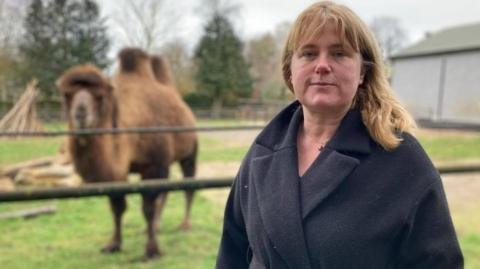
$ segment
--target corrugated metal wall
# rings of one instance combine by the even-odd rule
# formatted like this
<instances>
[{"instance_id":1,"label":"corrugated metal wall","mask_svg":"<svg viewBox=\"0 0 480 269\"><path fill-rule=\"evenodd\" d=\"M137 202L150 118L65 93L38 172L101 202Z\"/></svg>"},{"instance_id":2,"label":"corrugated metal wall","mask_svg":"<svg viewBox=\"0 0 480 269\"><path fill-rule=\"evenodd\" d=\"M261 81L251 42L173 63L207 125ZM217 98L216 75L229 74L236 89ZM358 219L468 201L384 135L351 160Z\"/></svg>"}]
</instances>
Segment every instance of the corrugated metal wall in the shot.
<instances>
[{"instance_id":1,"label":"corrugated metal wall","mask_svg":"<svg viewBox=\"0 0 480 269\"><path fill-rule=\"evenodd\" d=\"M392 81L392 86L398 96L416 118L445 121L469 122L480 123L480 51L469 52L401 59L395 60L392 65L393 70Z\"/></svg>"}]
</instances>

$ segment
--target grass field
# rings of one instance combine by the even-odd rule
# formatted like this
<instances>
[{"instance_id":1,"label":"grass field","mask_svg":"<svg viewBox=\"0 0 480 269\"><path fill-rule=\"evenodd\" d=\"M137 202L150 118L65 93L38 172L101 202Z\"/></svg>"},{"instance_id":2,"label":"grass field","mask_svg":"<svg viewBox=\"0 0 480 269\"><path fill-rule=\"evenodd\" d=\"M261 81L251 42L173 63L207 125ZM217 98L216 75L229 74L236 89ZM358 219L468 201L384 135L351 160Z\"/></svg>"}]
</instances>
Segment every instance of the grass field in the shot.
<instances>
[{"instance_id":1,"label":"grass field","mask_svg":"<svg viewBox=\"0 0 480 269\"><path fill-rule=\"evenodd\" d=\"M165 253L164 257L150 262L141 261L146 236L144 234L145 227L140 207L140 200L138 195L129 196L129 209L125 215L123 228L124 238L123 252L112 255L102 255L99 250L109 239L111 231L111 219L106 198L93 198L32 203L0 205L0 212L14 209L34 207L47 203L57 204L57 214L44 216L28 220L19 219L0 222L0 260L1 268L10 269L40 268L45 269L74 268L176 268L180 269L203 268L213 268L218 244L223 212L219 207L214 207L206 200L200 196L196 197L192 213L192 230L185 232L180 232L175 228L182 221L184 200L182 193L171 193L160 226L158 237L160 246Z\"/></svg>"},{"instance_id":2,"label":"grass field","mask_svg":"<svg viewBox=\"0 0 480 269\"><path fill-rule=\"evenodd\" d=\"M192 212L192 230L185 232L176 231L176 227L182 220L184 201L182 192L171 193L162 219L158 239L165 256L160 259L148 262L141 261L145 239L143 232L145 227L140 208L140 200L138 195L129 195L129 207L124 220L124 247L122 253L111 255L101 255L99 249L110 238L111 226L110 212L106 197L95 198L33 202L24 202L0 204L0 213L51 204L56 204L57 210L56 214L29 219L0 220L0 268L12 269L55 268L179 268L213 268L220 234L223 212L223 204L214 202L203 195L197 195ZM420 132L418 136L429 154L436 161L471 160L480 160L480 134ZM243 157L254 134L241 135L229 132L221 134L205 133L201 135L199 160L202 165L238 162ZM48 138L42 139L0 140L0 166L34 158L55 154L64 138ZM455 222L460 228L459 237L467 262L466 269L480 269L480 227L475 226L480 218L480 205L452 213ZM218 121L218 125L225 124ZM236 171L231 171L232 176Z\"/></svg>"}]
</instances>

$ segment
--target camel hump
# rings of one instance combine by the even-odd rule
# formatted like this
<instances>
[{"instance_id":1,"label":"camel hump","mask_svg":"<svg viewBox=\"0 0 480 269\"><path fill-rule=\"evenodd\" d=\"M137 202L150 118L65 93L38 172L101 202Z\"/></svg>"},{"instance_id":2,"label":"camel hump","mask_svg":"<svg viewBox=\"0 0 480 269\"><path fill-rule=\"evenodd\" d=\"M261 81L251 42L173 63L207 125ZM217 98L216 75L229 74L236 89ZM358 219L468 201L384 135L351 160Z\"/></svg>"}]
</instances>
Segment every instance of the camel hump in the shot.
<instances>
[{"instance_id":1,"label":"camel hump","mask_svg":"<svg viewBox=\"0 0 480 269\"><path fill-rule=\"evenodd\" d=\"M126 48L121 50L118 56L118 57L120 61L120 67L122 72L134 72L139 70L142 60L145 60L149 58L148 54L142 50L138 48Z\"/></svg>"},{"instance_id":2,"label":"camel hump","mask_svg":"<svg viewBox=\"0 0 480 269\"><path fill-rule=\"evenodd\" d=\"M88 88L97 87L103 87L109 84L108 79L105 77L100 69L90 64L82 65L75 66L66 71L56 82L58 89L64 89L76 87L84 87Z\"/></svg>"},{"instance_id":3,"label":"camel hump","mask_svg":"<svg viewBox=\"0 0 480 269\"><path fill-rule=\"evenodd\" d=\"M172 79L171 72L168 65L166 61L162 56L158 55L152 55L151 57L151 61L152 69L157 80L159 82L163 84L170 84L172 83Z\"/></svg>"}]
</instances>

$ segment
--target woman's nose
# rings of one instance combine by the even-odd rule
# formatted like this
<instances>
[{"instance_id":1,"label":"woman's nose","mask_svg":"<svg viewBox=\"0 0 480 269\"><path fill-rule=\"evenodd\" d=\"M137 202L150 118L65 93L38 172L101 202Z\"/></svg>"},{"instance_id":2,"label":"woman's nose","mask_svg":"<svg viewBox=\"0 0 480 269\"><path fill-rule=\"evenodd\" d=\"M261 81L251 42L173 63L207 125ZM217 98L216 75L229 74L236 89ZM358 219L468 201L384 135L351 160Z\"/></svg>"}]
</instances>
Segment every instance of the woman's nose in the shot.
<instances>
[{"instance_id":1,"label":"woman's nose","mask_svg":"<svg viewBox=\"0 0 480 269\"><path fill-rule=\"evenodd\" d=\"M327 56L320 55L317 59L316 59L314 72L318 74L328 73L332 71L332 69Z\"/></svg>"}]
</instances>

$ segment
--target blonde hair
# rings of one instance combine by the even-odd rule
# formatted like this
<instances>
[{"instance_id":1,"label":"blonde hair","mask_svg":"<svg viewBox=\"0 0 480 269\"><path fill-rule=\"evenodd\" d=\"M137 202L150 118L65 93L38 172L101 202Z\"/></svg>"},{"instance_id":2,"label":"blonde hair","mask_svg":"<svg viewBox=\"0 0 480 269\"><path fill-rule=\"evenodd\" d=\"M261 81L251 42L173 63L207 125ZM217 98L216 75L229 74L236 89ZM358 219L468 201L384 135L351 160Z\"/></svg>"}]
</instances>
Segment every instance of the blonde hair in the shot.
<instances>
[{"instance_id":1,"label":"blonde hair","mask_svg":"<svg viewBox=\"0 0 480 269\"><path fill-rule=\"evenodd\" d=\"M293 93L293 86L291 82L291 66L292 58L296 50L311 39L319 36L327 23L332 23L336 28L342 42L347 42L357 52L361 54L363 62L364 79L354 98L352 106L359 109L364 123L371 137L386 150L391 150L397 147L402 140L400 136L402 132L412 132L416 125L411 116L395 97L388 81L380 48L368 26L348 7L328 1L323 1L314 4L301 13L290 30L282 56L282 70L284 81Z\"/></svg>"}]
</instances>

